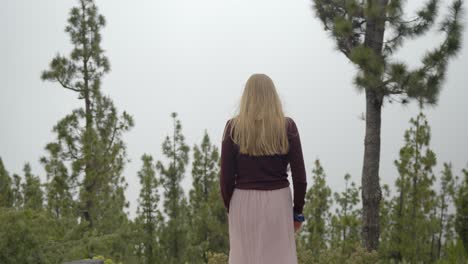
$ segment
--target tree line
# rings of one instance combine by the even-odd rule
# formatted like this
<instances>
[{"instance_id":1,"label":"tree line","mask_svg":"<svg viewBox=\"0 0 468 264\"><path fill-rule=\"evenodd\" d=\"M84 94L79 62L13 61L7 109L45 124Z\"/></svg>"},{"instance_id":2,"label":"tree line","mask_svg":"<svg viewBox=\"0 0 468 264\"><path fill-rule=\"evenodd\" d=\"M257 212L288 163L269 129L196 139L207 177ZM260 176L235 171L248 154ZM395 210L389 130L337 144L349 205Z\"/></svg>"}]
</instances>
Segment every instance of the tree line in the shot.
<instances>
[{"instance_id":1,"label":"tree line","mask_svg":"<svg viewBox=\"0 0 468 264\"><path fill-rule=\"evenodd\" d=\"M359 196L362 188L351 181L349 173L344 176L344 190L340 192L332 192L326 183L326 176L320 161L316 159L312 174L313 182L306 195L306 204L304 209L307 221L302 232L299 236L303 263L465 263L468 259L468 223L467 218L468 168L461 170L461 176L455 175L450 162L444 162L441 172L434 171L437 161L436 155L430 148L431 131L425 114L421 111L416 117L410 119L410 127L404 132L404 145L400 148L399 157L394 163L398 172L398 176L392 189L387 183L383 185L383 194L380 206L379 223L382 229L378 250L370 252L359 247L361 239L362 213ZM335 213L331 212L332 204L336 206Z\"/></svg>"},{"instance_id":2,"label":"tree line","mask_svg":"<svg viewBox=\"0 0 468 264\"><path fill-rule=\"evenodd\" d=\"M76 179L65 163L65 158L60 158L55 151L40 159L47 173L47 182L42 182L31 170L31 166L26 162L22 175L8 173L0 157L0 263L60 263L64 261L102 256L117 263L227 263L229 251L228 225L226 211L220 198L219 187L220 156L218 146L212 144L206 130L201 143L190 148L185 142L181 123L176 113L172 113L173 129L162 144L164 158L156 161L151 155L143 154L138 176L141 186L136 217L131 220L123 210L129 205L124 196L126 184L122 177L120 182L108 181L107 174L96 174L99 189L91 198L83 196L85 179ZM451 163L445 162L441 171L434 171L438 159L430 146L431 131L426 116L422 112L410 120L410 127L404 132L404 143L394 164L399 174L392 189L387 184L383 185L383 197L380 206L380 224L382 228L379 250L369 252L361 244L362 210L360 198L361 187L356 184L348 173L344 174L342 190L333 192L327 184L327 176L319 159L314 161L310 186L307 191L304 213L307 220L296 236L299 263L462 263L468 259L468 167L460 172L462 177L453 172ZM190 159L192 166L192 185L187 196L181 186ZM84 202L89 200L96 206L90 215L92 220L88 221L83 214Z\"/></svg>"}]
</instances>

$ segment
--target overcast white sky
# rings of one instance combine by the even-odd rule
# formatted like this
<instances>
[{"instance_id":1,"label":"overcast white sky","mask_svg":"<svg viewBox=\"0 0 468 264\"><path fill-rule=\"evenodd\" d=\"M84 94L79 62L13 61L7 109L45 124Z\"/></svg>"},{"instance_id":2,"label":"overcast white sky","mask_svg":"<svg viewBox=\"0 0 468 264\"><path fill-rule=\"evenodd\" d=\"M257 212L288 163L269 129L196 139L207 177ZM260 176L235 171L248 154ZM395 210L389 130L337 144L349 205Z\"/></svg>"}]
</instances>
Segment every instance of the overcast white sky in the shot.
<instances>
[{"instance_id":1,"label":"overcast white sky","mask_svg":"<svg viewBox=\"0 0 468 264\"><path fill-rule=\"evenodd\" d=\"M360 186L365 123L358 118L365 110L364 95L356 91L352 84L356 69L343 55L334 49L334 43L314 16L309 0L165 0L111 1L97 0L99 10L107 18L107 25L103 31L103 46L111 63L111 71L103 80L103 91L111 97L120 111L126 110L135 118L135 126L125 137L131 162L126 166L125 175L128 183L127 198L131 204L130 212L134 213L139 190L137 172L141 165L140 156L145 153L152 154L155 159L161 159L161 145L172 126L170 112L178 112L188 145L199 144L206 128L214 143L219 146L225 122L234 112L245 82L252 73L264 72L272 78L283 101L285 113L295 119L301 136L309 183L314 160L320 157L333 191L340 191L344 188L343 177L348 171ZM68 55L71 49L69 37L64 31L69 10L77 1L49 0L1 0L0 78L3 82L0 91L0 155L10 173L21 173L24 162L30 162L35 173L45 180L45 171L39 163L46 144L56 137L51 131L56 122L82 103L73 92L60 88L58 84L40 81L40 75L57 52ZM468 54L465 47L450 65L437 108L426 110L432 130L432 148L438 157L437 174L441 170L443 162L452 161L457 176L468 163L468 110L466 103L468 96ZM393 163L403 142L403 134L409 125L408 120L419 112L415 104L406 107L386 104L383 111L380 182L393 185L397 172ZM441 38L436 33L408 43L396 57L412 66L416 66L424 52L437 44ZM191 187L190 166L182 185L186 191ZM410 10L421 1L409 1ZM466 36L462 44L467 45Z\"/></svg>"}]
</instances>

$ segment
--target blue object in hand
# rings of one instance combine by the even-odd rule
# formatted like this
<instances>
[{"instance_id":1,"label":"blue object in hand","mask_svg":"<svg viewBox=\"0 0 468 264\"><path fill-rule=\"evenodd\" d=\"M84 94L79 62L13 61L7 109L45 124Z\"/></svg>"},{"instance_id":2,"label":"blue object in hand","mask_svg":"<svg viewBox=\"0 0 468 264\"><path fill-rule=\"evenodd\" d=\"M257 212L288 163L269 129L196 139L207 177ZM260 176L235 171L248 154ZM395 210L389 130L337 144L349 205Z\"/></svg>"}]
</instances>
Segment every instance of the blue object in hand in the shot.
<instances>
[{"instance_id":1,"label":"blue object in hand","mask_svg":"<svg viewBox=\"0 0 468 264\"><path fill-rule=\"evenodd\" d=\"M298 214L293 211L294 219L294 221L299 222L304 222L305 220L305 218L303 214Z\"/></svg>"}]
</instances>

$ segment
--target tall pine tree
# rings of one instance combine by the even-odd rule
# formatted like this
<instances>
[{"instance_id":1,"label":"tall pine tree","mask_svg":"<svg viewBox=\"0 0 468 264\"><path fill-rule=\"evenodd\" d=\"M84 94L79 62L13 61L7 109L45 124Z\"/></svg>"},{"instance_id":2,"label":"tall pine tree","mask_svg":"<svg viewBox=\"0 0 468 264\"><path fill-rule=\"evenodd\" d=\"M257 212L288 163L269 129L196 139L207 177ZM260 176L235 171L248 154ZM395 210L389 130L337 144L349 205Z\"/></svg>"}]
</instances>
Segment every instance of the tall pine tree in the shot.
<instances>
[{"instance_id":1,"label":"tall pine tree","mask_svg":"<svg viewBox=\"0 0 468 264\"><path fill-rule=\"evenodd\" d=\"M110 69L109 62L101 46L101 36L100 32L105 25L105 19L99 12L93 0L78 0L78 7L72 7L65 31L70 35L73 49L69 57L58 55L50 62L50 69L42 72L41 79L59 83L62 88L76 92L79 99L84 101L84 106L74 111L58 122L54 129L57 134L57 142L60 146L59 156L65 161L70 162L72 180L78 182L79 190L79 203L80 215L88 224L90 228L97 228L106 232L118 226L124 219L123 207L127 206L124 197L125 182L122 173L126 159L125 145L122 139L122 133L129 130L133 125L133 118L125 112L119 117L115 107L110 99L101 94L101 79ZM52 159L54 154L50 153Z\"/></svg>"},{"instance_id":2,"label":"tall pine tree","mask_svg":"<svg viewBox=\"0 0 468 264\"><path fill-rule=\"evenodd\" d=\"M460 23L462 12L463 0L453 0L449 13L442 22L439 31L445 34L445 38L439 46L426 54L423 59L420 67L410 70L407 65L391 57L406 39L414 38L425 34L435 23L441 0L428 0L416 13L414 18L408 18L404 7L405 1L397 0L367 0L363 1L355 0L312 0L314 11L323 24L325 30L331 32L338 49L352 62L359 67L359 72L355 79L355 85L365 91L366 101L366 126L362 175L362 196L363 210L362 237L364 245L369 251L378 248L380 230L379 223L379 207L382 194L379 182L381 119L381 109L386 98L391 102L401 98L401 103L407 103L410 98L423 98L425 103L432 104L436 103L445 74L449 59L455 56L460 49L460 43L462 27Z\"/></svg>"},{"instance_id":3,"label":"tall pine tree","mask_svg":"<svg viewBox=\"0 0 468 264\"><path fill-rule=\"evenodd\" d=\"M182 132L182 127L180 122L177 118L177 113L173 112L171 116L173 120L173 132L171 137L167 136L163 143L162 148L163 154L168 160L169 164L164 165L162 161L157 161L156 167L161 177L161 181L164 191L164 209L167 219L163 228L161 236L161 240L163 244L163 250L166 255L163 262L173 264L178 263L182 263L185 256L187 244L187 200L180 184L184 176L189 157L189 148L185 143L185 138Z\"/></svg>"}]
</instances>

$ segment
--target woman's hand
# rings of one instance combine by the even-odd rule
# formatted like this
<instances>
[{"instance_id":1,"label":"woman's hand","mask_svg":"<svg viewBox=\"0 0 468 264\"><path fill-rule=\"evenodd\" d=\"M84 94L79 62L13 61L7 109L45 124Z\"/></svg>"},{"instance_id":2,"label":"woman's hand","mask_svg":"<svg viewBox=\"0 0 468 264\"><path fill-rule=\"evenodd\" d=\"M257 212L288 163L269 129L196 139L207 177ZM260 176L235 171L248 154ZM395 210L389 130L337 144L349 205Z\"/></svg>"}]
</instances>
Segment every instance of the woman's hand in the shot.
<instances>
[{"instance_id":1,"label":"woman's hand","mask_svg":"<svg viewBox=\"0 0 468 264\"><path fill-rule=\"evenodd\" d=\"M302 222L294 221L293 220L294 224L294 232L296 232L301 228Z\"/></svg>"}]
</instances>

